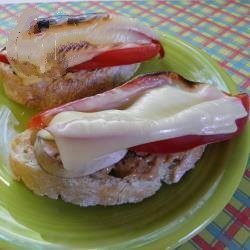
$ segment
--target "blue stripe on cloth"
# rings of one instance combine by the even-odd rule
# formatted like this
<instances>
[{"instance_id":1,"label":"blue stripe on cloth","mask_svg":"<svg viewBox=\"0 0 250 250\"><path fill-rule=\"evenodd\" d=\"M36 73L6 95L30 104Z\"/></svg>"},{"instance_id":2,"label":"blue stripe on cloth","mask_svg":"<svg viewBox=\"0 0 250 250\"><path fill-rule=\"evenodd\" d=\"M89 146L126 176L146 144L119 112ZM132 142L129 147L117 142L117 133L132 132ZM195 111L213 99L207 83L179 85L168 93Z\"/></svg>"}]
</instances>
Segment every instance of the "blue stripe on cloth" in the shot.
<instances>
[{"instance_id":1,"label":"blue stripe on cloth","mask_svg":"<svg viewBox=\"0 0 250 250\"><path fill-rule=\"evenodd\" d=\"M218 226L213 223L210 223L206 228L209 232L226 246L231 250L240 250L242 249L240 245L232 239L230 239L224 235L222 229L218 227Z\"/></svg>"},{"instance_id":2,"label":"blue stripe on cloth","mask_svg":"<svg viewBox=\"0 0 250 250\"><path fill-rule=\"evenodd\" d=\"M250 207L250 198L244 193L238 189L238 190L235 192L234 197L242 203L247 207Z\"/></svg>"}]
</instances>

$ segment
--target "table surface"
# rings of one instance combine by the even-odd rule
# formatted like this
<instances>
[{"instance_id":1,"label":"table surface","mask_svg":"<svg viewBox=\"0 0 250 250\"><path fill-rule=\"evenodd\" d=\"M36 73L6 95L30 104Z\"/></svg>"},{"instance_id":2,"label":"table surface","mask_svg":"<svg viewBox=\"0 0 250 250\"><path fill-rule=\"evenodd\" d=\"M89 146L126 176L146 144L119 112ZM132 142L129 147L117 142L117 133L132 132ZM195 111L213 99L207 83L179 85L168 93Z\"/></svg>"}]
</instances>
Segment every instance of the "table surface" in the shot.
<instances>
[{"instance_id":1,"label":"table surface","mask_svg":"<svg viewBox=\"0 0 250 250\"><path fill-rule=\"evenodd\" d=\"M174 35L200 48L216 59L219 63L230 75L238 87L239 91L250 93L249 64L249 53L250 37L247 28L249 24L249 19L250 1L208 1L194 1L87 1L67 3L13 4L0 5L0 46L5 43L8 30L13 26L14 17L23 9L28 6L38 8L43 11L45 15L50 15L62 12L69 14L80 14L82 10L88 10L89 12L104 11L119 13L137 18L141 21L147 23L165 33ZM195 249L250 249L250 239L249 235L250 219L250 201L249 197L250 193L249 183L250 173L250 161L248 161L248 166L237 190L229 203L213 222L208 225L205 229L186 243L178 248L182 250Z\"/></svg>"}]
</instances>

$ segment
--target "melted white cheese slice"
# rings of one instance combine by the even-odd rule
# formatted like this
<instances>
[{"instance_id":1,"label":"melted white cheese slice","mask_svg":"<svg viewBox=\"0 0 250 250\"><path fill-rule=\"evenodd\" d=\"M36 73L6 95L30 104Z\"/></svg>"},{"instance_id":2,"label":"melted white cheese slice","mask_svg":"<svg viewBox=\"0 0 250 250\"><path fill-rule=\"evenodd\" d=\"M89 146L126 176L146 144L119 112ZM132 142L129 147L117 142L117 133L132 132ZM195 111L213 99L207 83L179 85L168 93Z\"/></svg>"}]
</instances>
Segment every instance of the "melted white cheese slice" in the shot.
<instances>
[{"instance_id":1,"label":"melted white cheese slice","mask_svg":"<svg viewBox=\"0 0 250 250\"><path fill-rule=\"evenodd\" d=\"M65 169L74 170L83 168L85 163L89 162L98 157L134 146L150 142L162 140L187 135L206 135L232 133L238 129L234 121L247 115L247 113L238 98L227 96L215 88L206 84L202 84L194 92L189 90L167 85L147 91L132 104L125 109L121 110L108 110L90 113L78 112L63 112L54 117L47 129L54 137L60 153Z\"/></svg>"}]
</instances>

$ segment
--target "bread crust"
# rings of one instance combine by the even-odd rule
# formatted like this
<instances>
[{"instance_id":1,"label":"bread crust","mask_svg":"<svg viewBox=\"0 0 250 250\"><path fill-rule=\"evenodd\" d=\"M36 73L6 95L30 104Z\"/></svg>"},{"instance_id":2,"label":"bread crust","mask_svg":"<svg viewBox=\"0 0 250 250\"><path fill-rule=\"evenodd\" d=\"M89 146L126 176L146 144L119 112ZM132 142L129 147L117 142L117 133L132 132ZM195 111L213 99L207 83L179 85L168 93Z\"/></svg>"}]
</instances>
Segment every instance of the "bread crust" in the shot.
<instances>
[{"instance_id":1,"label":"bread crust","mask_svg":"<svg viewBox=\"0 0 250 250\"><path fill-rule=\"evenodd\" d=\"M111 89L124 82L134 75L140 64L136 64L121 66L99 69L94 71L81 71L73 73L68 73L62 76L54 78L46 77L42 78L35 83L27 84L23 79L13 72L11 66L0 62L0 78L3 79L3 84L6 95L11 99L27 107L41 110L45 110L71 101L88 96L91 96Z\"/></svg>"},{"instance_id":2,"label":"bread crust","mask_svg":"<svg viewBox=\"0 0 250 250\"><path fill-rule=\"evenodd\" d=\"M204 150L205 146L201 146L185 152L177 154L165 155L138 154L141 162L136 169L131 170L123 177L116 177L110 174L110 170L130 164L138 160L138 155L134 156L135 160L130 156L106 170L98 171L97 173L87 176L75 178L62 178L48 174L38 165L33 148L34 141L31 130L26 130L15 138L12 143L10 155L10 165L16 180L23 181L24 184L36 194L54 199L61 197L64 201L82 206L105 205L115 205L127 203L133 203L141 201L145 198L154 195L160 188L163 181L170 183L176 182L187 170L192 168L197 160L200 158ZM175 171L179 172L178 178L173 177ZM182 163L177 164L173 162L177 159ZM181 171L185 165L185 172Z\"/></svg>"}]
</instances>

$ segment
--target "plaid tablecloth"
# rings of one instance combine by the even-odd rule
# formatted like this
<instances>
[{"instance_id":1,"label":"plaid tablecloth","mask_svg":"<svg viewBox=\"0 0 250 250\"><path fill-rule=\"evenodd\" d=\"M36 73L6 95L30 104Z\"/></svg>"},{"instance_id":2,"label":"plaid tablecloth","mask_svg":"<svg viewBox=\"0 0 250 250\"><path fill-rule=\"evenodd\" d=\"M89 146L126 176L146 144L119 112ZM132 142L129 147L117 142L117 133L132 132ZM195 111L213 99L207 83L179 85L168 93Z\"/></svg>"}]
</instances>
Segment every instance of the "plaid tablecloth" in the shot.
<instances>
[{"instance_id":1,"label":"plaid tablecloth","mask_svg":"<svg viewBox=\"0 0 250 250\"><path fill-rule=\"evenodd\" d=\"M229 73L241 91L250 93L249 65L250 67L249 54L250 37L249 34L249 18L250 0L236 1L194 1L177 1L107 1L103 2L97 1L86 1L70 3L51 3L29 4L18 4L0 5L0 45L4 44L8 30L13 24L13 20L17 13L28 6L35 7L43 11L45 15L50 15L58 13L62 11L71 14L75 14L80 13L85 10L92 12L99 11L104 11L120 13L137 18L164 32L177 36L204 50L219 62L222 67ZM249 200L250 188L249 182L250 174L250 160L247 169L238 188L230 202L213 222L207 226L204 230L182 246L178 248L183 250L194 249L250 249L250 236L249 232L250 222L250 198Z\"/></svg>"}]
</instances>

